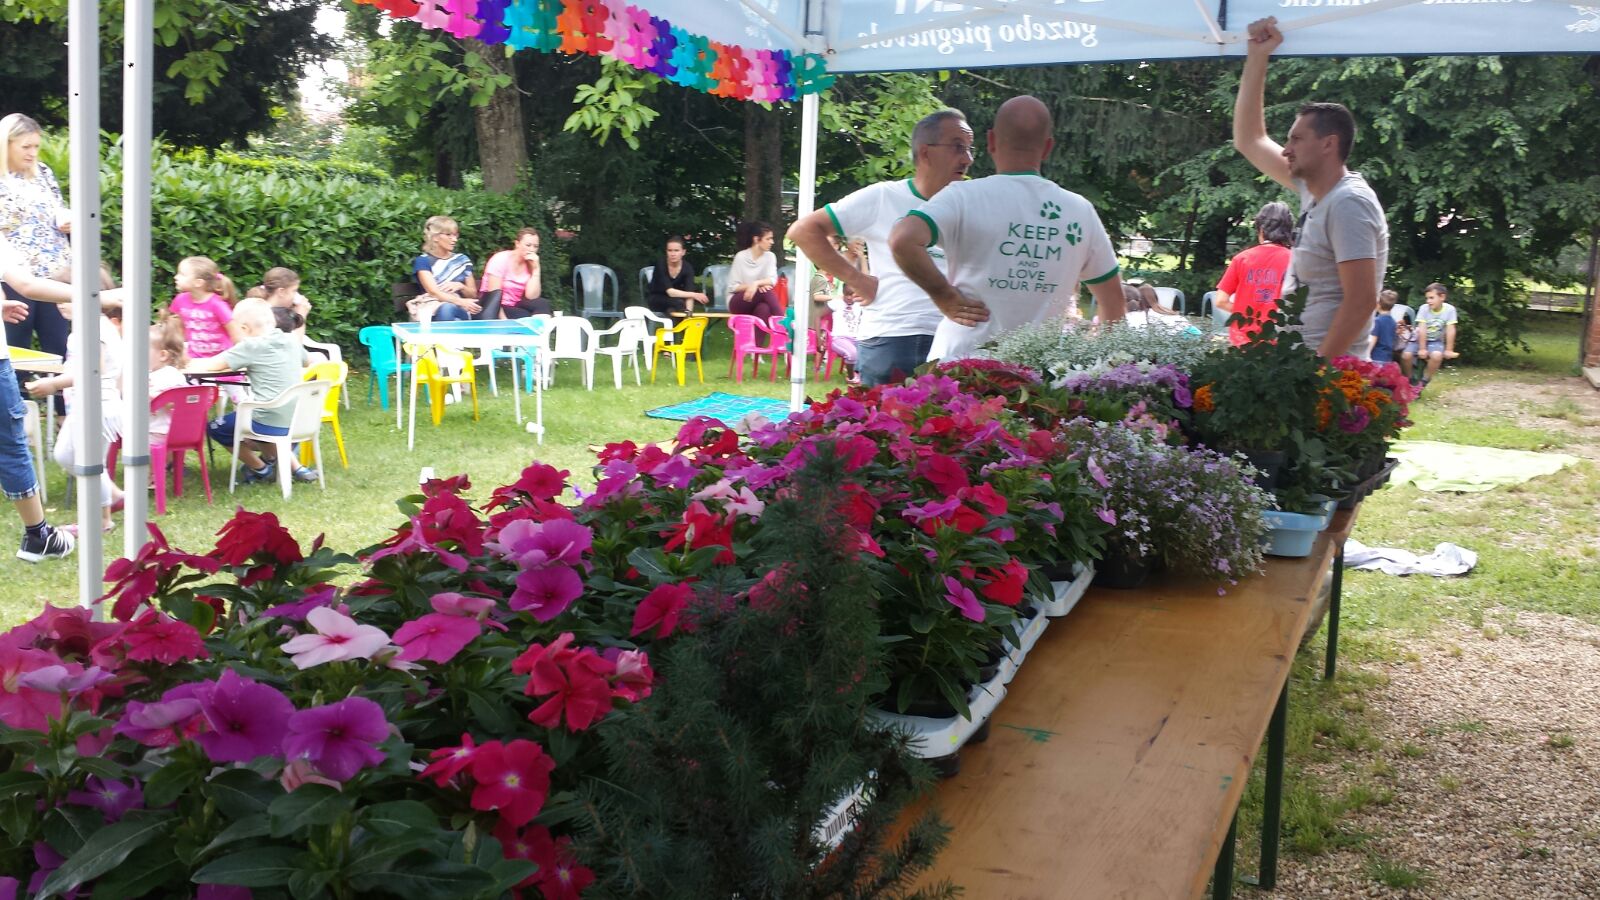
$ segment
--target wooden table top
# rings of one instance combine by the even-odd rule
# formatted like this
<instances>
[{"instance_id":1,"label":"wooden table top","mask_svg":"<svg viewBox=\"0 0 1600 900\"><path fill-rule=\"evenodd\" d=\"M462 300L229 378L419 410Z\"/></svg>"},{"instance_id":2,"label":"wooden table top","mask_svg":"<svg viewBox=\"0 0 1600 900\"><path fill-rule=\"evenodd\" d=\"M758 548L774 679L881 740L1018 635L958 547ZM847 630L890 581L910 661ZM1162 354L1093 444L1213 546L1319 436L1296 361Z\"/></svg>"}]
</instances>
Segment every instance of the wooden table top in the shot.
<instances>
[{"instance_id":1,"label":"wooden table top","mask_svg":"<svg viewBox=\"0 0 1600 900\"><path fill-rule=\"evenodd\" d=\"M962 770L901 819L905 823L932 803L952 830L950 842L923 883L947 878L983 900L1007 898L1194 898L1203 894L1302 635L1310 625L1314 600L1353 515L1342 512L1306 559L1268 559L1265 574L1246 580L1219 597L1215 585L1162 577L1133 592L1093 588L1067 618L1053 622L1032 651L995 714L988 742L962 749Z\"/></svg>"}]
</instances>

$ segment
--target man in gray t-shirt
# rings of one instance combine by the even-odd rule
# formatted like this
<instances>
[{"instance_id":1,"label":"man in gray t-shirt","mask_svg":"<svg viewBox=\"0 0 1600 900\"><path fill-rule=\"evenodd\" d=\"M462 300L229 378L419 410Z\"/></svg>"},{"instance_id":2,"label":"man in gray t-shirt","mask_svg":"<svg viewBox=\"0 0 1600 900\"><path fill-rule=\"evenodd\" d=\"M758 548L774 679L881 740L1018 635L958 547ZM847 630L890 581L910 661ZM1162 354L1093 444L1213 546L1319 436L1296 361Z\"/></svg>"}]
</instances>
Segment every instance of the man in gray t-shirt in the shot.
<instances>
[{"instance_id":1,"label":"man in gray t-shirt","mask_svg":"<svg viewBox=\"0 0 1600 900\"><path fill-rule=\"evenodd\" d=\"M1284 41L1273 17L1250 24L1247 57L1234 114L1234 145L1257 169L1298 194L1301 207L1291 264L1283 288L1285 295L1303 285L1307 290L1301 329L1306 343L1326 358L1348 354L1366 359L1371 325L1388 258L1388 232L1382 206L1363 177L1345 168L1356 131L1353 118L1344 106L1332 103L1310 103L1301 108L1290 130L1286 144L1280 146L1267 135L1264 114L1264 84L1269 56Z\"/></svg>"}]
</instances>

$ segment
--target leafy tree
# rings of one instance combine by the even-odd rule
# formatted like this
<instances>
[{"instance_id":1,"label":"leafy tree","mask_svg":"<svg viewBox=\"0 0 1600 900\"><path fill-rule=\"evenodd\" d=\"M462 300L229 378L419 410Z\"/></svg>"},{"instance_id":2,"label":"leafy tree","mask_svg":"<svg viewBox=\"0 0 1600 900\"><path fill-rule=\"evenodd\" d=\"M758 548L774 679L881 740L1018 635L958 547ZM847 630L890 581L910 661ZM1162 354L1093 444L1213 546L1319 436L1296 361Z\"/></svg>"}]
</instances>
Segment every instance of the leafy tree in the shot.
<instances>
[{"instance_id":1,"label":"leafy tree","mask_svg":"<svg viewBox=\"0 0 1600 900\"><path fill-rule=\"evenodd\" d=\"M247 136L270 127L273 110L293 104L297 83L308 65L332 52L332 43L313 26L320 0L286 0L269 4L221 0L164 0L156 6L156 77L153 91L154 129L176 144L203 146L244 145ZM29 111L48 124L66 124L67 60L62 48L67 33L65 0L8 0L0 6L0 44L6 48L0 67L8 96L5 108ZM102 5L102 126L109 131L121 131L122 5Z\"/></svg>"}]
</instances>

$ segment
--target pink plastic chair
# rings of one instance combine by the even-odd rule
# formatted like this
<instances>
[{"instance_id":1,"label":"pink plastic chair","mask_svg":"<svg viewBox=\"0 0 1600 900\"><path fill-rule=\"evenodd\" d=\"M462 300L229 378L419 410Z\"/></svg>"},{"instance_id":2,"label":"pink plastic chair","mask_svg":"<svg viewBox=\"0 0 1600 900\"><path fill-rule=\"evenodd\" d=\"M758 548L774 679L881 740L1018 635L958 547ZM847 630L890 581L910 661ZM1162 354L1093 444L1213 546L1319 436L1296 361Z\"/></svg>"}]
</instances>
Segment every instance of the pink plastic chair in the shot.
<instances>
[{"instance_id":1,"label":"pink plastic chair","mask_svg":"<svg viewBox=\"0 0 1600 900\"><path fill-rule=\"evenodd\" d=\"M181 496L185 451L194 450L198 459L202 480L208 504L213 501L206 450L206 426L210 409L217 401L218 390L215 386L204 385L167 389L151 399L150 406L152 418L164 408L171 408L170 424L166 436L151 435L151 477L156 497L156 513L164 516L166 509L166 475L169 454L172 460L174 496ZM110 447L108 468L114 475L121 444L119 440Z\"/></svg>"},{"instance_id":2,"label":"pink plastic chair","mask_svg":"<svg viewBox=\"0 0 1600 900\"><path fill-rule=\"evenodd\" d=\"M777 355L782 352L778 337L774 336L770 327L756 316L736 314L727 318L728 326L734 337L733 357L730 363L730 371L736 382L742 382L744 361L747 356L754 357L753 377L758 377L761 358L766 357L774 363L770 378L775 381ZM760 342L757 332L769 335L769 340L765 345Z\"/></svg>"},{"instance_id":3,"label":"pink plastic chair","mask_svg":"<svg viewBox=\"0 0 1600 900\"><path fill-rule=\"evenodd\" d=\"M772 337L772 346L773 350L783 355L786 370L788 367L790 354L788 329L784 324L783 316L773 316L768 321L768 327ZM807 353L811 359L819 359L818 333L813 329L807 329ZM816 368L819 372L821 368L820 360Z\"/></svg>"}]
</instances>

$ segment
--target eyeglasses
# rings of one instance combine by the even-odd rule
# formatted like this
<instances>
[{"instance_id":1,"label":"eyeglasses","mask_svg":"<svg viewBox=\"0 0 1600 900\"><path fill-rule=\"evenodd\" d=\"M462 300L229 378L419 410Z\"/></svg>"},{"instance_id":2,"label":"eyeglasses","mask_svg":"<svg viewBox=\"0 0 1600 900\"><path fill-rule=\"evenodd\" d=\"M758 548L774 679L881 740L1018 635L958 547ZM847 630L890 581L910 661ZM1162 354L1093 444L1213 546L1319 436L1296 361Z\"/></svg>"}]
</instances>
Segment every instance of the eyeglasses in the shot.
<instances>
[{"instance_id":1,"label":"eyeglasses","mask_svg":"<svg viewBox=\"0 0 1600 900\"><path fill-rule=\"evenodd\" d=\"M976 159L979 153L978 148L973 144L949 143L930 143L923 146L944 147L949 147L955 149L958 154L962 154L971 159Z\"/></svg>"}]
</instances>

